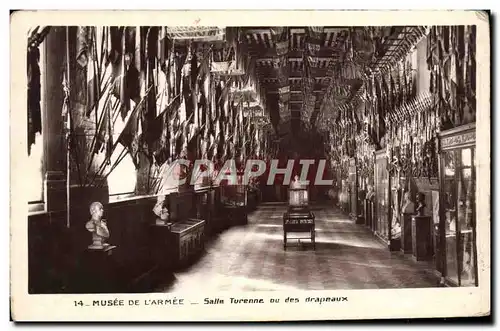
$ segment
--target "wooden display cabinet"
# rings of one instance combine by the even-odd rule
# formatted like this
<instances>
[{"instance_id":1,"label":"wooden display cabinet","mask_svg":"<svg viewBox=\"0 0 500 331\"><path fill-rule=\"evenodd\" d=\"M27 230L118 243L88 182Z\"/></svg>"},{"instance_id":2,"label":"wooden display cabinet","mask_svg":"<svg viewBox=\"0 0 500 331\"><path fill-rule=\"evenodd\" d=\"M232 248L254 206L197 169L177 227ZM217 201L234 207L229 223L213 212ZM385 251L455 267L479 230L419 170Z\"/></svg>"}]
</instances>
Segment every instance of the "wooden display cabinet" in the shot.
<instances>
[{"instance_id":1,"label":"wooden display cabinet","mask_svg":"<svg viewBox=\"0 0 500 331\"><path fill-rule=\"evenodd\" d=\"M204 232L205 222L204 220L196 219L186 219L172 224L171 230L172 248L175 266L183 266L187 265L189 261L203 251L205 238Z\"/></svg>"}]
</instances>

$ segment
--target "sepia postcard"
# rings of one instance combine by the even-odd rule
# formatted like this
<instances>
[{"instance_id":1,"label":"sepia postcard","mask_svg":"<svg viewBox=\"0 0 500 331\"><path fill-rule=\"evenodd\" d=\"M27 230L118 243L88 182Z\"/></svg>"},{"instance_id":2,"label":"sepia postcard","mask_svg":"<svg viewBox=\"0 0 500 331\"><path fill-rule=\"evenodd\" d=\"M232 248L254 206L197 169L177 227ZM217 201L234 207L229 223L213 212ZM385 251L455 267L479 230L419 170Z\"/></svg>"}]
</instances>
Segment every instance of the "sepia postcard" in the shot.
<instances>
[{"instance_id":1,"label":"sepia postcard","mask_svg":"<svg viewBox=\"0 0 500 331\"><path fill-rule=\"evenodd\" d=\"M11 13L10 198L10 280L12 320L19 321L290 321L470 317L491 315L490 130L490 17L487 11L287 11L18 11Z\"/></svg>"}]
</instances>

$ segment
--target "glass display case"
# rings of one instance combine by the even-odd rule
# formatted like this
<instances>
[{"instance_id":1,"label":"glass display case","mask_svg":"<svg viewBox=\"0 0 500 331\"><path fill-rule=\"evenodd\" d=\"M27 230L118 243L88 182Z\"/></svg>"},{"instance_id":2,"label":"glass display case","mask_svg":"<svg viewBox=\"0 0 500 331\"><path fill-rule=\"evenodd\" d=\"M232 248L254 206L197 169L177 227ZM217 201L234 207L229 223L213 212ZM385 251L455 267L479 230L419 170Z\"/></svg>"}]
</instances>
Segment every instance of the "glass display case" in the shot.
<instances>
[{"instance_id":1,"label":"glass display case","mask_svg":"<svg viewBox=\"0 0 500 331\"><path fill-rule=\"evenodd\" d=\"M472 124L442 132L440 136L441 181L440 194L440 226L441 252L443 260L443 273L447 282L456 286L477 286L476 236L475 195L475 126Z\"/></svg>"},{"instance_id":2,"label":"glass display case","mask_svg":"<svg viewBox=\"0 0 500 331\"><path fill-rule=\"evenodd\" d=\"M225 214L228 218L229 226L237 224L237 225L246 224L248 221L247 203L248 199L247 195L248 191L247 184L245 186L243 173L237 173L236 180L231 182L226 180L221 181L220 185L221 203Z\"/></svg>"},{"instance_id":3,"label":"glass display case","mask_svg":"<svg viewBox=\"0 0 500 331\"><path fill-rule=\"evenodd\" d=\"M246 207L247 203L247 185L244 184L243 179L243 174L238 174L235 182L230 182L226 180L221 181L220 187L221 191L221 200L224 205L228 205L242 207Z\"/></svg>"},{"instance_id":4,"label":"glass display case","mask_svg":"<svg viewBox=\"0 0 500 331\"><path fill-rule=\"evenodd\" d=\"M401 212L402 197L403 193L399 181L399 173L396 172L391 175L391 183L390 206L391 231L391 240L401 240Z\"/></svg>"},{"instance_id":5,"label":"glass display case","mask_svg":"<svg viewBox=\"0 0 500 331\"><path fill-rule=\"evenodd\" d=\"M432 236L433 258L436 267L436 271L440 274L444 274L443 257L443 250L441 246L440 227L440 208L439 201L440 197L439 190L431 190L432 204Z\"/></svg>"},{"instance_id":6,"label":"glass display case","mask_svg":"<svg viewBox=\"0 0 500 331\"><path fill-rule=\"evenodd\" d=\"M290 188L289 191L289 196L288 203L289 207L296 208L303 208L308 206L309 205L308 192L307 188Z\"/></svg>"},{"instance_id":7,"label":"glass display case","mask_svg":"<svg viewBox=\"0 0 500 331\"><path fill-rule=\"evenodd\" d=\"M357 221L358 211L358 201L357 197L358 189L356 163L355 159L352 157L349 161L348 175L349 177L349 189L348 187L349 195L349 207L350 205L349 211L350 217Z\"/></svg>"},{"instance_id":8,"label":"glass display case","mask_svg":"<svg viewBox=\"0 0 500 331\"><path fill-rule=\"evenodd\" d=\"M292 181L292 182L288 190L288 206L291 208L301 208L309 206L309 194L307 185L300 182L297 177Z\"/></svg>"},{"instance_id":9,"label":"glass display case","mask_svg":"<svg viewBox=\"0 0 500 331\"><path fill-rule=\"evenodd\" d=\"M211 218L212 215L211 210L211 195L213 192L213 190L209 188L200 188L195 190L195 202L196 218L205 220L206 224L206 228L207 232L211 232L212 225Z\"/></svg>"},{"instance_id":10,"label":"glass display case","mask_svg":"<svg viewBox=\"0 0 500 331\"><path fill-rule=\"evenodd\" d=\"M378 236L383 240L389 243L389 203L389 175L387 169L387 161L385 149L375 152L375 155L375 211L373 229Z\"/></svg>"}]
</instances>

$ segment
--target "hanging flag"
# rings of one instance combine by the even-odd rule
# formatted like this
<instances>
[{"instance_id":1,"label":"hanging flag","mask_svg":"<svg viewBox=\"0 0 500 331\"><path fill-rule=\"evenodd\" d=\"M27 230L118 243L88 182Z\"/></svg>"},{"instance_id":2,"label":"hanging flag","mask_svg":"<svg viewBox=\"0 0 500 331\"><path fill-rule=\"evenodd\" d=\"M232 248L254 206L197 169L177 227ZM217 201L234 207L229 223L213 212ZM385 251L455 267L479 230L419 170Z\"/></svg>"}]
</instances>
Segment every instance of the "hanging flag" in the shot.
<instances>
[{"instance_id":1,"label":"hanging flag","mask_svg":"<svg viewBox=\"0 0 500 331\"><path fill-rule=\"evenodd\" d=\"M148 157L152 160L153 146L160 138L162 133L162 121L156 119L158 111L157 108L157 103L158 87L155 83L155 64L157 59L158 49L158 28L153 27L149 27L146 33L145 42L145 88L145 106L143 115L141 119L144 132L146 137L145 142L147 146Z\"/></svg>"},{"instance_id":2,"label":"hanging flag","mask_svg":"<svg viewBox=\"0 0 500 331\"><path fill-rule=\"evenodd\" d=\"M272 61L273 67L273 68L278 69L282 67L283 66L281 62L282 61L284 60L284 57L279 56L277 57L273 57Z\"/></svg>"},{"instance_id":3,"label":"hanging flag","mask_svg":"<svg viewBox=\"0 0 500 331\"><path fill-rule=\"evenodd\" d=\"M133 31L134 50L133 53L133 64L127 72L127 85L131 98L136 105L139 105L135 135L134 136L132 150L134 154L131 156L137 155L140 146L139 142L149 145L151 142L148 125L150 120L154 119L155 111L151 109L156 106L156 100L154 100L155 90L152 84L152 72L149 60L147 56L148 48L152 46L148 42L148 34L151 28L138 26ZM143 130L145 139L140 140Z\"/></svg>"},{"instance_id":4,"label":"hanging flag","mask_svg":"<svg viewBox=\"0 0 500 331\"><path fill-rule=\"evenodd\" d=\"M130 116L126 126L120 135L118 142L122 144L127 150L131 157L136 169L139 169L140 164L139 161L140 139L142 134L142 130L141 123L138 111L135 110Z\"/></svg>"},{"instance_id":5,"label":"hanging flag","mask_svg":"<svg viewBox=\"0 0 500 331\"><path fill-rule=\"evenodd\" d=\"M139 100L146 96L146 92L145 94L147 84L146 79L146 66L147 66L145 53L147 27L136 26L134 30L134 39L135 45L134 49L133 58L134 65L128 70L127 75L127 86L130 90L131 99L137 104Z\"/></svg>"},{"instance_id":6,"label":"hanging flag","mask_svg":"<svg viewBox=\"0 0 500 331\"><path fill-rule=\"evenodd\" d=\"M211 83L210 76L210 57L211 51L209 51L204 54L204 58L202 59L199 71L199 75L201 83L201 93L203 97L202 101L208 110L210 102Z\"/></svg>"},{"instance_id":7,"label":"hanging flag","mask_svg":"<svg viewBox=\"0 0 500 331\"><path fill-rule=\"evenodd\" d=\"M288 53L289 49L289 42L288 40L284 40L284 41L275 42L276 52L278 56L282 56Z\"/></svg>"},{"instance_id":8,"label":"hanging flag","mask_svg":"<svg viewBox=\"0 0 500 331\"><path fill-rule=\"evenodd\" d=\"M389 75L389 81L386 80L388 79L384 79L387 91L387 112L392 112L392 111L394 107L394 93L392 87L394 86L394 82L392 80L392 74L390 70L387 74Z\"/></svg>"},{"instance_id":9,"label":"hanging flag","mask_svg":"<svg viewBox=\"0 0 500 331\"><path fill-rule=\"evenodd\" d=\"M317 55L320 50L320 44L308 42L305 43L306 48L306 52L311 56L317 56Z\"/></svg>"},{"instance_id":10,"label":"hanging flag","mask_svg":"<svg viewBox=\"0 0 500 331\"><path fill-rule=\"evenodd\" d=\"M168 44L166 27L162 26L156 28L156 59L153 60L153 83L155 87L156 101L156 117L160 116L166 109L169 103L169 99L168 68L169 63L168 58ZM151 42L155 42L155 36L154 33L151 37Z\"/></svg>"},{"instance_id":11,"label":"hanging flag","mask_svg":"<svg viewBox=\"0 0 500 331\"><path fill-rule=\"evenodd\" d=\"M154 70L153 74L154 78L154 82L153 83L156 87L157 92L156 95L156 111L155 113L156 117L160 116L167 108L169 104L169 93L168 95L169 90L166 73L157 66Z\"/></svg>"},{"instance_id":12,"label":"hanging flag","mask_svg":"<svg viewBox=\"0 0 500 331\"><path fill-rule=\"evenodd\" d=\"M319 65L319 58L318 58L314 56L307 56L308 64L309 62L310 67L317 68Z\"/></svg>"},{"instance_id":13,"label":"hanging flag","mask_svg":"<svg viewBox=\"0 0 500 331\"><path fill-rule=\"evenodd\" d=\"M130 109L130 102L131 96L130 92L128 88L128 73L132 63L132 56L130 52L130 47L127 43L128 39L127 37L130 32L130 28L122 28L121 31L121 44L120 51L121 53L119 75L118 94L119 94L122 107L121 110L121 114L123 121L126 117Z\"/></svg>"},{"instance_id":14,"label":"hanging flag","mask_svg":"<svg viewBox=\"0 0 500 331\"><path fill-rule=\"evenodd\" d=\"M284 27L271 27L270 29L271 35L273 40L281 40L286 32L286 28Z\"/></svg>"},{"instance_id":15,"label":"hanging flag","mask_svg":"<svg viewBox=\"0 0 500 331\"><path fill-rule=\"evenodd\" d=\"M161 26L156 29L158 29L157 48L158 50L157 55L157 59L159 64L159 68L165 72L166 74L167 70L167 67L166 69L168 58L168 44L167 31L167 27L163 26Z\"/></svg>"},{"instance_id":16,"label":"hanging flag","mask_svg":"<svg viewBox=\"0 0 500 331\"><path fill-rule=\"evenodd\" d=\"M98 104L100 96L99 94L100 90L100 84L98 68L98 63L99 59L97 58L96 29L95 27L87 27L87 39L86 56L87 84L86 88L87 92L86 101L86 116L90 116L92 112L96 112L97 112L96 105ZM96 113L96 117L98 116Z\"/></svg>"},{"instance_id":17,"label":"hanging flag","mask_svg":"<svg viewBox=\"0 0 500 331\"><path fill-rule=\"evenodd\" d=\"M152 155L154 161L156 165L160 167L167 161L170 156L170 125L168 117L171 114L165 113L155 119L159 121L162 128L161 136L159 140L155 145L155 149Z\"/></svg>"},{"instance_id":18,"label":"hanging flag","mask_svg":"<svg viewBox=\"0 0 500 331\"><path fill-rule=\"evenodd\" d=\"M103 116L101 125L98 128L96 139L96 142L94 150L94 153L105 152L105 157L108 163L108 165L111 160L111 156L113 151L113 132L112 117L113 113L112 108L112 102L106 102L103 111Z\"/></svg>"},{"instance_id":19,"label":"hanging flag","mask_svg":"<svg viewBox=\"0 0 500 331\"><path fill-rule=\"evenodd\" d=\"M171 103L173 99L177 96L178 92L176 87L177 85L177 74L178 76L177 57L175 51L175 46L172 41L172 46L168 55L168 59L166 69L167 82L168 90L168 103Z\"/></svg>"},{"instance_id":20,"label":"hanging flag","mask_svg":"<svg viewBox=\"0 0 500 331\"><path fill-rule=\"evenodd\" d=\"M280 100L280 101L284 102L289 101L290 97L290 86L288 85L286 86L281 87L278 89Z\"/></svg>"}]
</instances>

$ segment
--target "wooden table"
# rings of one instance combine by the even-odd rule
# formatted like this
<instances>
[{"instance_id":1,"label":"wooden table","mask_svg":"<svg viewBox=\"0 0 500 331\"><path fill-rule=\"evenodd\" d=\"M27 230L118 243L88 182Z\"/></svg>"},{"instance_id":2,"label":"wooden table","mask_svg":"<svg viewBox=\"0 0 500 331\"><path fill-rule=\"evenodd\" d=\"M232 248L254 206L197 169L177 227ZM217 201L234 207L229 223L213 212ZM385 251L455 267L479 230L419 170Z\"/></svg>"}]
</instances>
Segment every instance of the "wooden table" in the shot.
<instances>
[{"instance_id":1,"label":"wooden table","mask_svg":"<svg viewBox=\"0 0 500 331\"><path fill-rule=\"evenodd\" d=\"M315 249L315 215L307 208L289 208L289 210L283 214L284 247L285 251L287 247L287 234L291 232L294 233L309 233L309 236L305 237L295 237L292 239L308 239L312 241L314 251Z\"/></svg>"}]
</instances>

